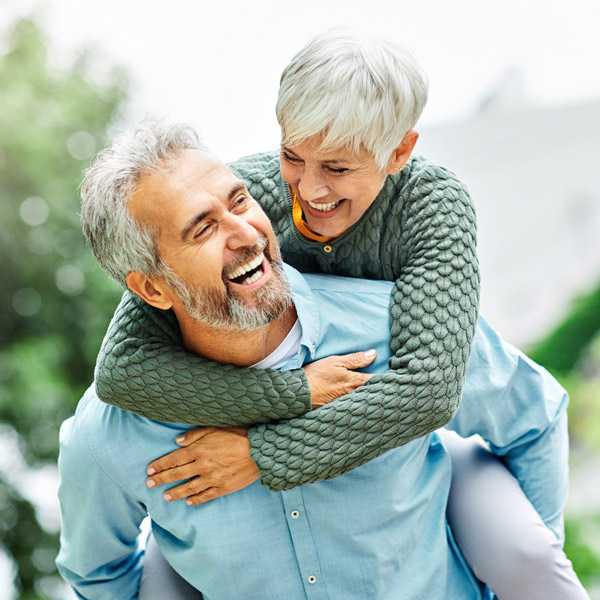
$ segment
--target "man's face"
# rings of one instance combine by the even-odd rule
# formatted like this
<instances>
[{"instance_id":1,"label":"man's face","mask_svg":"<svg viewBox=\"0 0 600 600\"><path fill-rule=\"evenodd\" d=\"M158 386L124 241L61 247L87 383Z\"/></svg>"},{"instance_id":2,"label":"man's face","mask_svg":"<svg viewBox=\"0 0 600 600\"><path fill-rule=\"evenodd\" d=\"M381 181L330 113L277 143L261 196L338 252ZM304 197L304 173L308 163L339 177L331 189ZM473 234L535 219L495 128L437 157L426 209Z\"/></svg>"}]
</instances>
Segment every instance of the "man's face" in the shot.
<instances>
[{"instance_id":1,"label":"man's face","mask_svg":"<svg viewBox=\"0 0 600 600\"><path fill-rule=\"evenodd\" d=\"M128 205L135 219L158 232L158 245L162 258L172 271L163 277L171 293L174 306L179 305L195 319L215 327L240 330L262 327L280 316L290 304L289 284L281 266L279 249L268 218L249 194L243 183L222 163L208 153L189 149L161 169L142 179Z\"/></svg>"}]
</instances>

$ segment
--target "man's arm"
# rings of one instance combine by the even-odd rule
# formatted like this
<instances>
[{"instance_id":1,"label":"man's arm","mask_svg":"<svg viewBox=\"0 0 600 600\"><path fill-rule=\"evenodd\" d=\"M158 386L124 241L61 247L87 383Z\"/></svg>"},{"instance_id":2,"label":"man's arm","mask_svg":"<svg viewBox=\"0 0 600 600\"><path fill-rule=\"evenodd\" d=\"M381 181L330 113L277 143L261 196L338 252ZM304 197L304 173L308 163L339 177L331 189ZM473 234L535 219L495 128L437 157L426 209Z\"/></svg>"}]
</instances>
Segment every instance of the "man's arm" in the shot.
<instances>
[{"instance_id":1,"label":"man's arm","mask_svg":"<svg viewBox=\"0 0 600 600\"><path fill-rule=\"evenodd\" d=\"M517 479L525 493L544 521L560 539L564 538L562 511L567 498L568 482L568 437L566 412L568 397L565 391L548 372L501 339L485 320L480 318L460 409L448 427L464 437L477 434L487 441L492 452L500 456Z\"/></svg>"},{"instance_id":2,"label":"man's arm","mask_svg":"<svg viewBox=\"0 0 600 600\"><path fill-rule=\"evenodd\" d=\"M61 430L61 447L59 461L59 468L61 480L59 491L62 523L61 536L61 547L57 560L58 569L63 578L71 585L79 598L92 599L117 598L121 600L137 598L143 555L138 543L141 522L146 516L145 508L130 495L107 474L99 464L86 439L82 424L71 419L64 424Z\"/></svg>"}]
</instances>

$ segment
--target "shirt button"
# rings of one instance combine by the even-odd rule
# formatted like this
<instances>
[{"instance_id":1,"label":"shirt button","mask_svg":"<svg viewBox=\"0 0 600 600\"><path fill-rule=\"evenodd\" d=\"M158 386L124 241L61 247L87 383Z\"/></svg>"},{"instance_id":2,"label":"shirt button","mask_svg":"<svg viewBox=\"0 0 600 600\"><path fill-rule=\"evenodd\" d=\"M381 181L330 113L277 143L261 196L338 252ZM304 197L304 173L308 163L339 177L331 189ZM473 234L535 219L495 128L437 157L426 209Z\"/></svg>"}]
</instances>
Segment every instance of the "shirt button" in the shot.
<instances>
[{"instance_id":1,"label":"shirt button","mask_svg":"<svg viewBox=\"0 0 600 600\"><path fill-rule=\"evenodd\" d=\"M316 577L313 575L312 575L308 577L308 581L310 584L314 584L316 581Z\"/></svg>"},{"instance_id":2,"label":"shirt button","mask_svg":"<svg viewBox=\"0 0 600 600\"><path fill-rule=\"evenodd\" d=\"M329 245L324 245L323 248L324 252L329 253L333 252L332 251L332 247Z\"/></svg>"},{"instance_id":3,"label":"shirt button","mask_svg":"<svg viewBox=\"0 0 600 600\"><path fill-rule=\"evenodd\" d=\"M293 519L297 519L300 515L299 511L295 510L291 512L291 516Z\"/></svg>"}]
</instances>

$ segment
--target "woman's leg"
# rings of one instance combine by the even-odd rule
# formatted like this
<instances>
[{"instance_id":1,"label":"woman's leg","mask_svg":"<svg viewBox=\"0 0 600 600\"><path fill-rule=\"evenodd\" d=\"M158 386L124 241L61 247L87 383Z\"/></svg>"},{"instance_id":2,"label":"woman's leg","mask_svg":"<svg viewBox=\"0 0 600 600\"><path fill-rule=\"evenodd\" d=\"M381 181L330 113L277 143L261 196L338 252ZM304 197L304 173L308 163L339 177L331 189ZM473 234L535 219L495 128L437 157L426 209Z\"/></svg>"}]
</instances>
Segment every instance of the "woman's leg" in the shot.
<instances>
[{"instance_id":1,"label":"woman's leg","mask_svg":"<svg viewBox=\"0 0 600 600\"><path fill-rule=\"evenodd\" d=\"M442 437L452 459L453 476L447 512L449 522L457 542L477 577L488 585L500 600L590 600L578 579L570 562L562 550L562 545L544 523L523 492L518 482L505 466L476 438L464 439L452 432L443 430Z\"/></svg>"},{"instance_id":2,"label":"woman's leg","mask_svg":"<svg viewBox=\"0 0 600 600\"><path fill-rule=\"evenodd\" d=\"M139 591L139 600L203 600L200 592L194 588L176 573L167 562L160 550L151 532L146 547L144 562Z\"/></svg>"}]
</instances>

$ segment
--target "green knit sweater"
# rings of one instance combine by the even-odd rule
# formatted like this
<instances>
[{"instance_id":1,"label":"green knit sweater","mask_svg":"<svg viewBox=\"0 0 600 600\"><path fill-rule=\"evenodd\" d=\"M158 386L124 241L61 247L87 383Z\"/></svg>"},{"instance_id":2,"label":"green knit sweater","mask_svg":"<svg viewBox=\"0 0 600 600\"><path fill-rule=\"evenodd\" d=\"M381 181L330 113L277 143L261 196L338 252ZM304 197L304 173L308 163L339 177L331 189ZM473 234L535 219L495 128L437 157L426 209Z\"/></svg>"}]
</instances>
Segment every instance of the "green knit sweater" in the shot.
<instances>
[{"instance_id":1,"label":"green knit sweater","mask_svg":"<svg viewBox=\"0 0 600 600\"><path fill-rule=\"evenodd\" d=\"M202 425L250 426L251 455L260 470L262 483L277 491L343 474L386 452L445 425L452 418L459 405L478 313L479 276L476 254L475 213L467 190L453 174L419 156L412 157L400 173L388 177L380 194L357 223L326 245L304 239L293 224L290 192L280 173L277 151L246 157L229 166L245 181L250 192L268 214L281 244L284 260L300 270L395 281L391 303L390 371L373 376L362 387L317 410L311 410L310 391L303 369L284 372L235 367L207 361L184 350L174 313L156 310L126 291L111 323L101 349L95 373L98 396L106 402L153 419Z\"/></svg>"}]
</instances>

